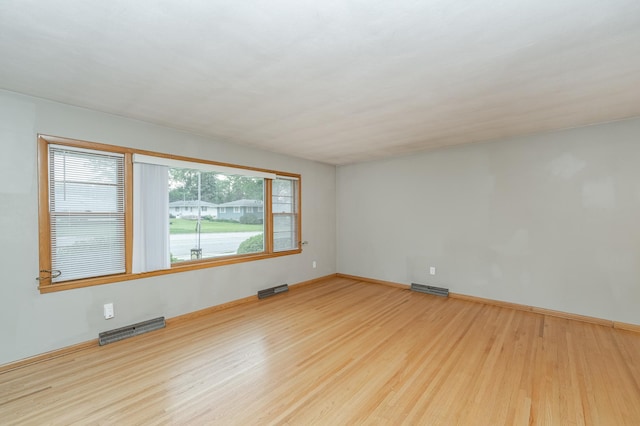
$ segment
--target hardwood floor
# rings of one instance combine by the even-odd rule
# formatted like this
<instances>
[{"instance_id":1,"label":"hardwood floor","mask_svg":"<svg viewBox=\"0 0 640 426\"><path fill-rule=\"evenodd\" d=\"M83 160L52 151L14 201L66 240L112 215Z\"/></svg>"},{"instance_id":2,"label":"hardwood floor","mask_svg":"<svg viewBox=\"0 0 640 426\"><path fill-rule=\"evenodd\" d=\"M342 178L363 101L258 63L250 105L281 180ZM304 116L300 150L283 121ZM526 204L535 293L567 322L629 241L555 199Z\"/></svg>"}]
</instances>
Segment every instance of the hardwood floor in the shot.
<instances>
[{"instance_id":1,"label":"hardwood floor","mask_svg":"<svg viewBox=\"0 0 640 426\"><path fill-rule=\"evenodd\" d=\"M14 424L307 424L548 425L640 425L640 334L589 324L459 300L447 299L341 278L335 278L261 301L227 309L142 336L80 352L0 374L0 424Z\"/></svg>"}]
</instances>

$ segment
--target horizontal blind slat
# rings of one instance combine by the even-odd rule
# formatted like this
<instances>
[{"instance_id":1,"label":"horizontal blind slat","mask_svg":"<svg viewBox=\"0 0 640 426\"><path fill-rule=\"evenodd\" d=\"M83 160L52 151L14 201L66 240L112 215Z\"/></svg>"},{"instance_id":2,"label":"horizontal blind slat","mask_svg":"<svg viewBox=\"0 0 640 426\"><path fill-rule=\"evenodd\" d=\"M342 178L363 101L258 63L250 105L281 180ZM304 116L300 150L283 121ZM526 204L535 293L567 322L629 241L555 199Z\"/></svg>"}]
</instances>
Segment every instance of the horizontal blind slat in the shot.
<instances>
[{"instance_id":1,"label":"horizontal blind slat","mask_svg":"<svg viewBox=\"0 0 640 426\"><path fill-rule=\"evenodd\" d=\"M61 147L49 146L49 208L50 209L52 269L61 271L61 275L51 281L57 282L115 274L125 272L124 160L121 155Z\"/></svg>"}]
</instances>

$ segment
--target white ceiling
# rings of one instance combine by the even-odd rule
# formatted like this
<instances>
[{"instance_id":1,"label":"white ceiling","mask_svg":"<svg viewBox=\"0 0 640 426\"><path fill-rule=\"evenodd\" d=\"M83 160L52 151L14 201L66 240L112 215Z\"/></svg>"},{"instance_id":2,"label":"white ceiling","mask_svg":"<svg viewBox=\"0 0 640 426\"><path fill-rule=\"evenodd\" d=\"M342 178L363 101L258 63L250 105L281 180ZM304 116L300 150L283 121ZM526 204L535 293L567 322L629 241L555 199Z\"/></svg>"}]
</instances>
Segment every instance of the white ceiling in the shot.
<instances>
[{"instance_id":1,"label":"white ceiling","mask_svg":"<svg viewBox=\"0 0 640 426\"><path fill-rule=\"evenodd\" d=\"M241 0L95 0L1 0L0 5L0 88L183 129L215 138L333 164L347 164L459 144L584 125L640 115L640 0Z\"/></svg>"}]
</instances>

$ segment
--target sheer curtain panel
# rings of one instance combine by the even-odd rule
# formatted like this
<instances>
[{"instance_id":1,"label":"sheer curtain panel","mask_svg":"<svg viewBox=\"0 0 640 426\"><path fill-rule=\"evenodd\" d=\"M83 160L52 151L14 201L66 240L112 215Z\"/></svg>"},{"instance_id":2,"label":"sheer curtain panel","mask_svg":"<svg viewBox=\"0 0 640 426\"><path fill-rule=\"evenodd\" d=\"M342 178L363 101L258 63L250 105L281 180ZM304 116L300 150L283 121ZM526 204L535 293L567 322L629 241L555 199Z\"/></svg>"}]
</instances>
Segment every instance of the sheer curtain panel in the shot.
<instances>
[{"instance_id":1,"label":"sheer curtain panel","mask_svg":"<svg viewBox=\"0 0 640 426\"><path fill-rule=\"evenodd\" d=\"M169 245L169 219L168 166L134 162L134 189L133 196L134 200L133 247L132 272L138 273L171 268Z\"/></svg>"}]
</instances>

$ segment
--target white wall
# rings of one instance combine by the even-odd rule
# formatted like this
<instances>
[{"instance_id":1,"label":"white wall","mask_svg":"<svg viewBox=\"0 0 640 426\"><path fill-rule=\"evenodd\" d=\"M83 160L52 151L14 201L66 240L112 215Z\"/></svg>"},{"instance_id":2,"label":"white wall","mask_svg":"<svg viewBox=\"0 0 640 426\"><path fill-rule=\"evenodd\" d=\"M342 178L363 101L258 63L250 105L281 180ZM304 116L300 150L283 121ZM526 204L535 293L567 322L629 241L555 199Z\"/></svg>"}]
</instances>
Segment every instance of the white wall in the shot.
<instances>
[{"instance_id":1,"label":"white wall","mask_svg":"<svg viewBox=\"0 0 640 426\"><path fill-rule=\"evenodd\" d=\"M254 294L260 289L283 283L291 284L335 273L335 167L211 140L167 128L7 92L0 91L0 245L0 365L55 349L97 338L99 332L159 316L173 317ZM302 174L303 239L309 241L302 254L163 276L41 295L37 289L38 257L36 138L37 133L53 135L182 155ZM102 305L107 302L115 303L116 318L107 321L102 318ZM312 260L317 260L318 269L311 268Z\"/></svg>"},{"instance_id":2,"label":"white wall","mask_svg":"<svg viewBox=\"0 0 640 426\"><path fill-rule=\"evenodd\" d=\"M640 122L636 119L528 137L455 147L406 157L340 167L337 174L338 272L408 284L415 282L444 286L454 292L631 323L640 324ZM428 266L437 266L435 278L428 275Z\"/></svg>"}]
</instances>

